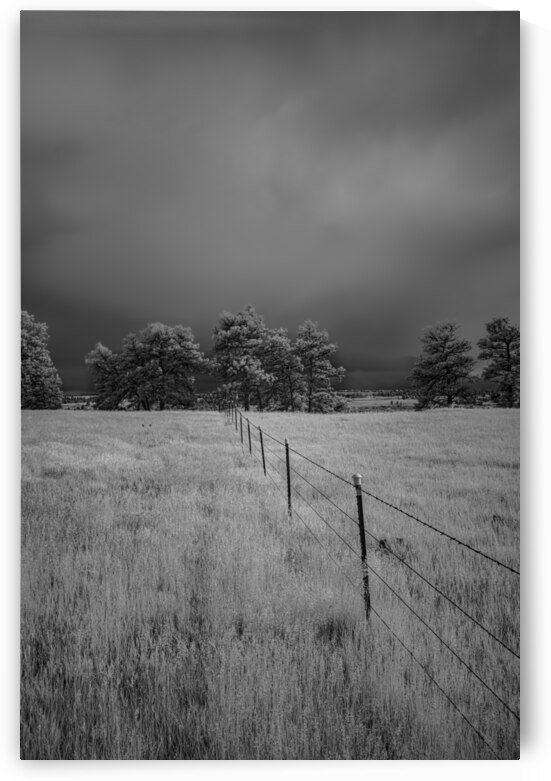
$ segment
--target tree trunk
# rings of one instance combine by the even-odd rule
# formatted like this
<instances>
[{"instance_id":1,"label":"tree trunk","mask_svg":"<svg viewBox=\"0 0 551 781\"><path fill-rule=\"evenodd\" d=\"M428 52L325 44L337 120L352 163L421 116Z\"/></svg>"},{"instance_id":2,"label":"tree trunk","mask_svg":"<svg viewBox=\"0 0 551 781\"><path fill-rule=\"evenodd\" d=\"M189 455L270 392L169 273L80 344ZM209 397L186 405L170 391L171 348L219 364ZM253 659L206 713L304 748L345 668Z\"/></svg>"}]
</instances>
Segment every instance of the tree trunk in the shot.
<instances>
[{"instance_id":1,"label":"tree trunk","mask_svg":"<svg viewBox=\"0 0 551 781\"><path fill-rule=\"evenodd\" d=\"M294 393L293 384L291 378L289 378L289 382L290 400L291 411L293 412L295 411L294 398Z\"/></svg>"}]
</instances>

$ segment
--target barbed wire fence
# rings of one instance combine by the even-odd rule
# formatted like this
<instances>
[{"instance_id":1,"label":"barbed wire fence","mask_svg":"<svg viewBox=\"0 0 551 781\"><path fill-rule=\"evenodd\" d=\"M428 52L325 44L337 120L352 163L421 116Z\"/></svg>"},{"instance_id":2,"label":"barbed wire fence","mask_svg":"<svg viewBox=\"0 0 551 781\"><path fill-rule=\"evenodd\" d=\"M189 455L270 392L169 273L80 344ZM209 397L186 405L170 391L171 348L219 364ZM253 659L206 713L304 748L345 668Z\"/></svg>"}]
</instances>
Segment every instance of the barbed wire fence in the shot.
<instances>
[{"instance_id":1,"label":"barbed wire fence","mask_svg":"<svg viewBox=\"0 0 551 781\"><path fill-rule=\"evenodd\" d=\"M465 713L463 709L431 672L428 664L423 662L398 632L372 603L370 581L370 575L397 601L462 668L466 674L476 680L501 708L507 717L519 724L520 715L468 660L425 619L408 599L404 598L373 563L367 561L368 537L372 550L381 550L408 573L426 586L455 614L461 616L509 655L515 664L520 664L520 651L479 619L409 562L385 541L366 529L364 515L363 498L367 497L428 530L473 556L478 557L514 577L520 577L519 570L377 495L362 486L363 475L356 474L349 480L291 447L287 439L281 440L255 424L236 406L230 405L222 409L239 435L242 448L261 465L264 475L286 502L288 516L298 520L336 566L355 592L362 594L366 618L370 622L372 614L414 662L485 746L492 757L499 759L499 751ZM326 475L353 489L355 494L356 517L338 503L291 462L291 455ZM297 507L297 498L345 547L354 560L359 560L361 579L357 581L322 541ZM334 517L330 520L314 504L316 499L330 506L342 522L356 527L359 540L359 551L336 526Z\"/></svg>"}]
</instances>

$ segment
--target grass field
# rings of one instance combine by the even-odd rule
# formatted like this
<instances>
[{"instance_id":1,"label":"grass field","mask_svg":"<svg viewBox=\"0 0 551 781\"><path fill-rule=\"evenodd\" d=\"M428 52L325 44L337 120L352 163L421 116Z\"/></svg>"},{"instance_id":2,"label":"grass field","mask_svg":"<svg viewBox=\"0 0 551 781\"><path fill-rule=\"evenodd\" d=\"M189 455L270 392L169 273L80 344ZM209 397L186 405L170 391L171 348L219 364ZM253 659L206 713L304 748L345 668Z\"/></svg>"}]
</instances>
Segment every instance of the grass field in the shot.
<instances>
[{"instance_id":1,"label":"grass field","mask_svg":"<svg viewBox=\"0 0 551 781\"><path fill-rule=\"evenodd\" d=\"M266 435L268 478L261 469L258 432L252 428L253 456L230 419L213 412L24 412L22 434L21 607L21 757L31 759L436 759L517 758L519 751L519 723L502 702L519 713L519 660L389 553L391 549L517 654L519 646L519 577L369 497L364 497L373 612L367 624L362 600L355 490L292 452L294 516L288 518L281 445ZM277 439L289 438L291 448L347 479L361 471L366 490L519 570L519 410L444 410L371 415L250 414L251 420ZM426 624L462 659L452 655Z\"/></svg>"}]
</instances>

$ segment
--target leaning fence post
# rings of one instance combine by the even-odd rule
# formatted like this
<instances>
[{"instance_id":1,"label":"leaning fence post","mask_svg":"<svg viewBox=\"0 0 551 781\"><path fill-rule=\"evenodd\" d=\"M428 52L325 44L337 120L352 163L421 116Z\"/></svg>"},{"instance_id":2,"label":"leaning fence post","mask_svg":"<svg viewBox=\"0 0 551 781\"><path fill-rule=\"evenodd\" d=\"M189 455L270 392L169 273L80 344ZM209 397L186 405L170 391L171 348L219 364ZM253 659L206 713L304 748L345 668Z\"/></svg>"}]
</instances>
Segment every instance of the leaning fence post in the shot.
<instances>
[{"instance_id":1,"label":"leaning fence post","mask_svg":"<svg viewBox=\"0 0 551 781\"><path fill-rule=\"evenodd\" d=\"M252 456L251 432L250 434L250 423L249 419L247 419L248 439L249 447L249 451Z\"/></svg>"},{"instance_id":2,"label":"leaning fence post","mask_svg":"<svg viewBox=\"0 0 551 781\"><path fill-rule=\"evenodd\" d=\"M288 514L291 518L292 514L291 486L290 458L289 451L289 446L288 441L286 438L285 441L286 461L287 481L288 510Z\"/></svg>"},{"instance_id":3,"label":"leaning fence post","mask_svg":"<svg viewBox=\"0 0 551 781\"><path fill-rule=\"evenodd\" d=\"M259 428L260 443L261 447L262 461L263 466L264 476L266 476L266 466L264 449L263 436L262 431L260 426Z\"/></svg>"},{"instance_id":4,"label":"leaning fence post","mask_svg":"<svg viewBox=\"0 0 551 781\"><path fill-rule=\"evenodd\" d=\"M366 543L362 493L361 488L362 474L354 474L352 477L356 492L358 518L360 535L361 557L363 580L363 592L365 605L366 617L369 621L371 607L369 585L367 561L366 560Z\"/></svg>"}]
</instances>

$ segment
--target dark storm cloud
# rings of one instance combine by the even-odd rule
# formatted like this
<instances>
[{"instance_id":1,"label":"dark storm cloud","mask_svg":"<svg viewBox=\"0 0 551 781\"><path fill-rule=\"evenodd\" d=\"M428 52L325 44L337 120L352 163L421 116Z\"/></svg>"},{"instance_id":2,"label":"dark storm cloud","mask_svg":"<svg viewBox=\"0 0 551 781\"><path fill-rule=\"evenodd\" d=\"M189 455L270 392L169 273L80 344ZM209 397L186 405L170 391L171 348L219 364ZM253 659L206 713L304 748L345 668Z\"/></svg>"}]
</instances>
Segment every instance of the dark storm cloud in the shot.
<instances>
[{"instance_id":1,"label":"dark storm cloud","mask_svg":"<svg viewBox=\"0 0 551 781\"><path fill-rule=\"evenodd\" d=\"M519 15L491 13L344 14L90 13L23 13L21 51L22 201L22 305L51 323L52 344L66 338L62 361L77 365L98 338L117 348L126 331L154 320L191 325L205 349L218 312L253 303L271 325L294 328L307 317L319 321L339 344L342 363L352 369L392 368L417 350L419 329L438 319L453 318L464 324L467 337L477 339L485 321L500 313L518 319L519 207ZM66 340L76 315L61 302L69 300L80 316L80 327ZM100 328L102 311L110 328Z\"/></svg>"},{"instance_id":2,"label":"dark storm cloud","mask_svg":"<svg viewBox=\"0 0 551 781\"><path fill-rule=\"evenodd\" d=\"M314 118L318 127L341 137L343 133L366 137L409 134L421 132L438 133L458 120L462 122L511 97L519 85L519 55L512 42L518 33L518 20L512 14L420 13L393 14L374 13L357 23L354 35L348 35L345 47L338 27L327 37L320 66L324 76L324 87L318 95L318 111Z\"/></svg>"},{"instance_id":3,"label":"dark storm cloud","mask_svg":"<svg viewBox=\"0 0 551 781\"><path fill-rule=\"evenodd\" d=\"M23 136L21 140L21 208L22 230L22 251L24 256L35 248L39 251L57 236L69 233L78 226L68 213L57 210L50 200L52 184L60 176L65 177L73 162L77 161L80 153L78 144L74 141L65 141L61 139L45 143L39 139L32 141ZM24 275L27 270L24 265L22 270Z\"/></svg>"}]
</instances>

